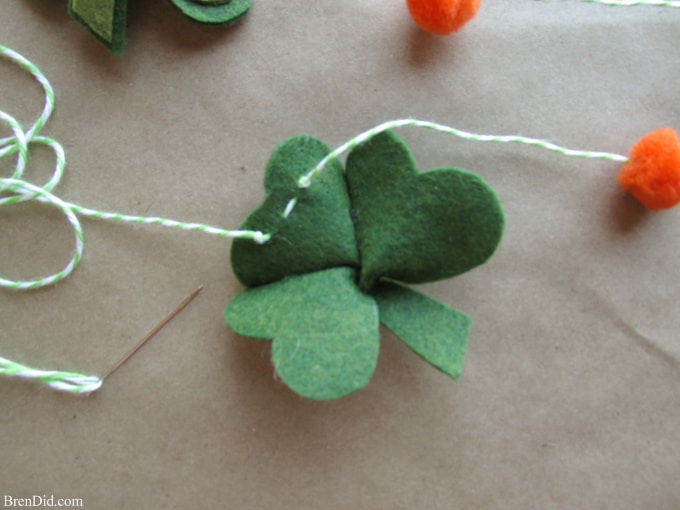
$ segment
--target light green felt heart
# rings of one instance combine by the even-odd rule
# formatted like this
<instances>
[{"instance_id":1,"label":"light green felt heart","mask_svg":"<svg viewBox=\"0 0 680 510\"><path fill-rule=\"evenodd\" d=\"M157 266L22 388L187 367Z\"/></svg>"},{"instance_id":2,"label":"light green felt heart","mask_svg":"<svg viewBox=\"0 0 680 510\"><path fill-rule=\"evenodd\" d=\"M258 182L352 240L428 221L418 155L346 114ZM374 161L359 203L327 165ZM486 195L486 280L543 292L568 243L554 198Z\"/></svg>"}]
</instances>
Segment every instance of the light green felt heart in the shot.
<instances>
[{"instance_id":1,"label":"light green felt heart","mask_svg":"<svg viewBox=\"0 0 680 510\"><path fill-rule=\"evenodd\" d=\"M348 266L358 267L359 259L353 225L350 215L350 205L342 165L336 160L332 160L319 177L314 186L304 190L299 189L297 181L331 151L327 146L314 137L302 136L288 139L276 148L268 163L265 176L265 191L267 196L263 204L250 215L240 228L273 234L270 240L262 245L247 239L235 239L232 244L231 257L232 268L238 279L246 286L256 286L276 281L291 275L313 272L333 267ZM288 218L283 217L286 206L294 197L298 201Z\"/></svg>"},{"instance_id":2,"label":"light green felt heart","mask_svg":"<svg viewBox=\"0 0 680 510\"><path fill-rule=\"evenodd\" d=\"M467 348L467 340L471 321L467 315L406 287L395 283L383 282L370 292L378 305L380 321L423 359L446 374L456 379L460 376Z\"/></svg>"},{"instance_id":3,"label":"light green felt heart","mask_svg":"<svg viewBox=\"0 0 680 510\"><path fill-rule=\"evenodd\" d=\"M369 381L375 369L379 347L378 311L374 300L359 291L354 282L354 271L349 268L336 268L288 278L272 284L242 291L230 302L225 311L226 322L236 334L255 338L273 340L272 359L279 377L295 392L305 397L320 400L339 398L364 387Z\"/></svg>"},{"instance_id":4,"label":"light green felt heart","mask_svg":"<svg viewBox=\"0 0 680 510\"><path fill-rule=\"evenodd\" d=\"M202 23L215 24L227 23L236 21L245 15L249 10L252 4L252 0L171 0L172 3L186 16Z\"/></svg>"},{"instance_id":5,"label":"light green felt heart","mask_svg":"<svg viewBox=\"0 0 680 510\"><path fill-rule=\"evenodd\" d=\"M422 283L456 276L485 262L494 252L501 239L504 223L502 208L494 191L479 176L460 169L444 168L419 173L409 150L405 143L391 132L384 132L373 137L353 150L347 158L346 170L361 258L360 288L369 290L383 277L407 283Z\"/></svg>"},{"instance_id":6,"label":"light green felt heart","mask_svg":"<svg viewBox=\"0 0 680 510\"><path fill-rule=\"evenodd\" d=\"M120 55L123 51L126 21L127 0L69 0L68 9L69 14L96 37L99 41L116 54Z\"/></svg>"}]
</instances>

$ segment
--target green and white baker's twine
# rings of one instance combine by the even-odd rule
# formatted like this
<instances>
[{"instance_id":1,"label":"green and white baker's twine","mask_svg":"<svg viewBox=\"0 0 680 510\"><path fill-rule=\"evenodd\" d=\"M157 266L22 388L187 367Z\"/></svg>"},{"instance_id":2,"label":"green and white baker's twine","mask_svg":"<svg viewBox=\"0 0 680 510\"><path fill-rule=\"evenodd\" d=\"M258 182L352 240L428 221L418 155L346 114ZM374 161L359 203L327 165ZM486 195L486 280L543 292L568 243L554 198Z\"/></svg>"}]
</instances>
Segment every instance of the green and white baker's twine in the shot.
<instances>
[{"instance_id":1,"label":"green and white baker's twine","mask_svg":"<svg viewBox=\"0 0 680 510\"><path fill-rule=\"evenodd\" d=\"M298 184L301 188L309 187L313 178L322 170L329 161L352 149L376 135L385 131L402 127L418 127L430 129L469 140L483 142L518 143L535 146L560 153L567 156L586 158L611 160L621 162L629 161L627 157L618 154L603 152L575 150L562 147L548 141L515 135L503 135L475 134L434 122L412 119L399 119L385 122L381 124L363 132L330 153L314 168L299 179Z\"/></svg>"},{"instance_id":2,"label":"green and white baker's twine","mask_svg":"<svg viewBox=\"0 0 680 510\"><path fill-rule=\"evenodd\" d=\"M50 387L56 390L72 393L85 394L93 392L99 389L102 385L102 381L99 377L61 371L37 370L20 364L2 357L0 357L0 375L11 377L18 377L37 381Z\"/></svg>"},{"instance_id":3,"label":"green and white baker's twine","mask_svg":"<svg viewBox=\"0 0 680 510\"><path fill-rule=\"evenodd\" d=\"M680 7L680 0L576 0L582 2L599 4L609 6L648 6L671 7ZM542 1L570 1L568 0L539 0Z\"/></svg>"},{"instance_id":4,"label":"green and white baker's twine","mask_svg":"<svg viewBox=\"0 0 680 510\"><path fill-rule=\"evenodd\" d=\"M31 200L36 200L53 206L61 210L71 225L75 235L75 248L71 259L63 269L51 275L33 280L16 281L0 277L0 286L11 289L26 290L47 286L63 280L76 268L82 258L84 239L78 215L100 219L133 223L159 225L179 229L203 232L223 237L249 239L261 244L266 243L273 234L258 231L238 230L227 230L197 223L187 223L163 218L128 215L115 212L102 212L62 200L52 192L64 175L65 157L63 147L55 140L39 134L54 109L54 91L48 80L38 68L26 59L12 50L0 45L0 54L31 73L41 85L45 93L45 102L43 110L39 117L27 132L10 114L0 111L0 119L13 131L11 136L0 139L0 157L17 154L14 172L10 178L0 178L0 206ZM300 189L309 187L328 162L384 131L407 126L428 128L469 140L486 142L519 143L531 145L554 151L567 156L601 159L625 162L628 158L617 154L567 149L543 140L513 135L503 136L471 133L433 122L413 119L399 119L383 123L360 134L331 152L297 182ZM71 393L86 394L97 390L102 384L101 378L68 372L36 370L0 356L0 375L30 379L43 383L54 389ZM50 147L54 152L56 161L53 173L48 182L41 187L23 180L23 173L28 161L29 147L36 144ZM297 199L292 199L281 213L286 218L294 211Z\"/></svg>"}]
</instances>

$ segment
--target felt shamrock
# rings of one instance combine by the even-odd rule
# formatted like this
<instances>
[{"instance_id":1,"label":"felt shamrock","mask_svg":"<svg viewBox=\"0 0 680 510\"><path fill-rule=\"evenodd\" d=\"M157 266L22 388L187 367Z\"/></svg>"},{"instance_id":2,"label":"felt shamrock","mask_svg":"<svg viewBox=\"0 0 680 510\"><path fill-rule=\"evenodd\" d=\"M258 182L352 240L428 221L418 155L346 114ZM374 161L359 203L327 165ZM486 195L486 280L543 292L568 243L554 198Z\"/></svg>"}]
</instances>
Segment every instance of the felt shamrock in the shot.
<instances>
[{"instance_id":1,"label":"felt shamrock","mask_svg":"<svg viewBox=\"0 0 680 510\"><path fill-rule=\"evenodd\" d=\"M68 9L69 14L89 31L97 39L113 52L120 55L123 51L126 22L127 0L69 0ZM170 0L184 15L196 21L211 24L220 24L236 21L247 13L253 0Z\"/></svg>"},{"instance_id":2,"label":"felt shamrock","mask_svg":"<svg viewBox=\"0 0 680 510\"><path fill-rule=\"evenodd\" d=\"M383 324L426 361L455 379L460 375L466 350L470 317L405 286L457 276L485 262L493 254L501 238L504 224L503 211L495 193L480 177L460 169L442 168L419 173L407 145L391 132L384 132L355 147L347 158L345 173L339 161L332 159L309 187L300 189L297 181L330 152L327 146L313 137L294 137L283 142L270 157L265 176L266 199L246 220L241 228L272 233L270 240L262 245L246 239L233 240L231 257L234 274L248 288L237 295L226 307L224 318L233 331L240 335L272 341L272 361L280 377L294 392L311 399L336 399L366 386L375 370L379 348L379 323ZM287 211L292 197L295 208Z\"/></svg>"}]
</instances>

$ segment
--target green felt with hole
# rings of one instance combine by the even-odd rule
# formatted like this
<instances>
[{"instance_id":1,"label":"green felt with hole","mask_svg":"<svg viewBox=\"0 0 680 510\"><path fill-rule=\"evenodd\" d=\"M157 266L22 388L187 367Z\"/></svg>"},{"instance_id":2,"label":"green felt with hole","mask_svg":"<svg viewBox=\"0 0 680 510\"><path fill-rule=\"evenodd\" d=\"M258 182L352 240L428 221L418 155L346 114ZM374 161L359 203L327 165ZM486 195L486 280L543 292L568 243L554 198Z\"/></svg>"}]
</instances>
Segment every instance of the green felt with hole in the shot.
<instances>
[{"instance_id":1,"label":"green felt with hole","mask_svg":"<svg viewBox=\"0 0 680 510\"><path fill-rule=\"evenodd\" d=\"M237 278L246 286L255 286L279 280L287 276L312 272L333 267L346 266L358 267L359 259L352 221L350 215L350 205L342 165L333 159L310 188L301 191L296 182L330 152L329 148L320 140L307 136L300 136L286 140L276 148L267 165L264 184L266 197L264 203L249 216L240 228L247 230L257 230L274 235L264 246L247 239L235 239L232 244L231 255L232 267ZM283 215L287 205L293 197L298 201L287 219Z\"/></svg>"},{"instance_id":2,"label":"green felt with hole","mask_svg":"<svg viewBox=\"0 0 680 510\"><path fill-rule=\"evenodd\" d=\"M215 24L234 22L238 20L248 12L252 4L252 0L170 0L174 5L186 16L202 23Z\"/></svg>"},{"instance_id":3,"label":"green felt with hole","mask_svg":"<svg viewBox=\"0 0 680 510\"><path fill-rule=\"evenodd\" d=\"M315 399L335 399L367 385L374 368L378 352L378 320L423 359L454 379L460 376L466 351L470 320L467 315L406 287L404 283L421 283L458 275L485 262L499 245L504 225L503 211L494 191L477 175L451 167L419 172L405 143L388 131L355 147L347 158L345 175L340 163L334 159L314 178L310 187L301 190L296 183L330 152L321 141L307 136L288 139L275 150L265 170L265 200L240 227L273 235L263 246L249 239L234 239L231 255L232 266L238 279L250 288L237 295L227 307L224 317L232 330L241 335L274 340L271 357L282 380L298 394ZM287 217L284 213L292 198L297 202Z\"/></svg>"},{"instance_id":4,"label":"green felt with hole","mask_svg":"<svg viewBox=\"0 0 680 510\"><path fill-rule=\"evenodd\" d=\"M288 278L272 284L242 291L230 303L225 311L225 320L235 333L254 338L272 340L272 360L279 377L295 392L310 399L325 400L339 398L363 387L368 383L375 369L379 347L378 311L374 300L359 291L354 281L354 271L349 268L336 268Z\"/></svg>"},{"instance_id":5,"label":"green felt with hole","mask_svg":"<svg viewBox=\"0 0 680 510\"><path fill-rule=\"evenodd\" d=\"M504 225L503 211L496 194L479 176L463 170L452 168L442 168L420 173L406 144L390 131L377 135L353 150L347 158L346 169L361 258L360 288L368 290L382 277L409 283L429 282L456 276L485 262L493 253L500 242Z\"/></svg>"},{"instance_id":6,"label":"green felt with hole","mask_svg":"<svg viewBox=\"0 0 680 510\"><path fill-rule=\"evenodd\" d=\"M395 283L383 282L371 291L370 295L375 299L379 309L380 322L404 342L417 354L433 366L455 379L461 375L467 347L467 341L471 319L465 314L404 286Z\"/></svg>"},{"instance_id":7,"label":"green felt with hole","mask_svg":"<svg viewBox=\"0 0 680 510\"><path fill-rule=\"evenodd\" d=\"M69 0L68 11L70 15L96 37L99 41L116 54L121 55L123 50L126 22L127 0Z\"/></svg>"}]
</instances>

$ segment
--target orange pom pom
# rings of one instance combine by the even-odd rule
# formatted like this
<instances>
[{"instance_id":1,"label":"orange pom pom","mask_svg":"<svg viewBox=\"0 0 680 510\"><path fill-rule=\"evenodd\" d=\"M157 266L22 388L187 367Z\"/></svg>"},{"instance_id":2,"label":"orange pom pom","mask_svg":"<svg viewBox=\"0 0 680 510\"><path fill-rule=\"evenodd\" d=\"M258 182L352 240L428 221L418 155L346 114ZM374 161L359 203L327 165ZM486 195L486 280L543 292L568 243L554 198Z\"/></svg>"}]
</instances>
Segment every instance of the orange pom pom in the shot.
<instances>
[{"instance_id":1,"label":"orange pom pom","mask_svg":"<svg viewBox=\"0 0 680 510\"><path fill-rule=\"evenodd\" d=\"M619 184L623 190L629 192L648 209L655 211L670 208L680 203L680 141L674 130L669 128L663 128L647 134L632 147L629 158L629 162L624 165L618 177Z\"/></svg>"},{"instance_id":2,"label":"orange pom pom","mask_svg":"<svg viewBox=\"0 0 680 510\"><path fill-rule=\"evenodd\" d=\"M447 35L458 30L467 22L475 16L479 8L480 0L406 0L407 5L412 18L423 30L440 35Z\"/></svg>"}]
</instances>

